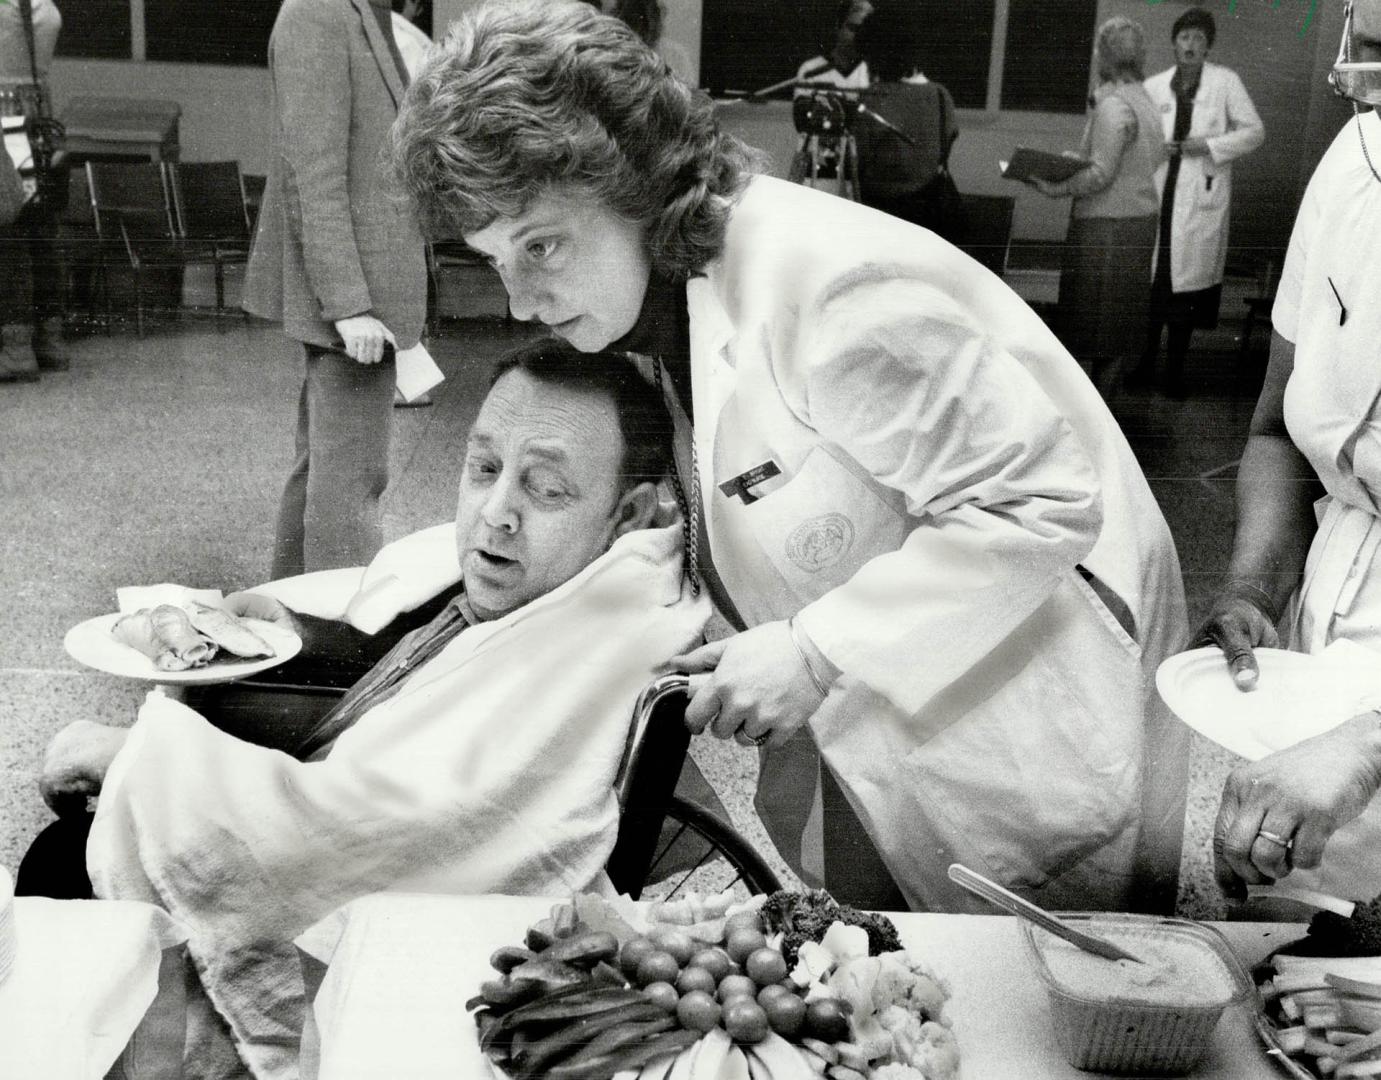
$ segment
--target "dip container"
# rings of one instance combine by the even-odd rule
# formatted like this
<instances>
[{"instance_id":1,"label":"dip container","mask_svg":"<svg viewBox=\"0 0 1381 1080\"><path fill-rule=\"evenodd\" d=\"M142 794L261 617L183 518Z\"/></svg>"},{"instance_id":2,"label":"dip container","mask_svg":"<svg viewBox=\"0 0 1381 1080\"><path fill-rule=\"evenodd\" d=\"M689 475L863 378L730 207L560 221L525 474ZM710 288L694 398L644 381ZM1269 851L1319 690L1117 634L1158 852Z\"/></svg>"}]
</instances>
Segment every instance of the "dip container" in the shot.
<instances>
[{"instance_id":1,"label":"dip container","mask_svg":"<svg viewBox=\"0 0 1381 1080\"><path fill-rule=\"evenodd\" d=\"M1048 960L1049 950L1075 948L1025 921L1020 924L1034 968L1048 991L1055 1035L1070 1064L1079 1069L1109 1073L1174 1076L1190 1072L1200 1059L1226 1006L1247 1000L1253 989L1248 975L1222 936L1211 928L1182 919L1114 913L1060 915L1084 931L1109 938L1146 960L1154 950L1164 949L1203 965L1196 979L1191 971L1192 990L1178 999L1163 986L1144 990L1133 985L1115 986L1119 979L1081 979ZM1119 963L1084 954L1090 963L1114 968Z\"/></svg>"}]
</instances>

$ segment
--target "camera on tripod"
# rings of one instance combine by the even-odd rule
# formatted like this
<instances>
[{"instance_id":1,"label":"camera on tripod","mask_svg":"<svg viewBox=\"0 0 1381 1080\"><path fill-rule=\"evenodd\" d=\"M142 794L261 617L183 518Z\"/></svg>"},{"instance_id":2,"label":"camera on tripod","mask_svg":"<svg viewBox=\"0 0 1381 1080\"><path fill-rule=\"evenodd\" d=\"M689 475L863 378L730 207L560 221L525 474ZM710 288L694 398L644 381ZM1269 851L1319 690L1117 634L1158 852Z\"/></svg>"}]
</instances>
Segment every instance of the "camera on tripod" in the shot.
<instances>
[{"instance_id":1,"label":"camera on tripod","mask_svg":"<svg viewBox=\"0 0 1381 1080\"><path fill-rule=\"evenodd\" d=\"M803 135L838 137L848 131L851 117L854 112L856 103L849 96L837 91L815 90L795 98L793 102L793 122L796 131Z\"/></svg>"}]
</instances>

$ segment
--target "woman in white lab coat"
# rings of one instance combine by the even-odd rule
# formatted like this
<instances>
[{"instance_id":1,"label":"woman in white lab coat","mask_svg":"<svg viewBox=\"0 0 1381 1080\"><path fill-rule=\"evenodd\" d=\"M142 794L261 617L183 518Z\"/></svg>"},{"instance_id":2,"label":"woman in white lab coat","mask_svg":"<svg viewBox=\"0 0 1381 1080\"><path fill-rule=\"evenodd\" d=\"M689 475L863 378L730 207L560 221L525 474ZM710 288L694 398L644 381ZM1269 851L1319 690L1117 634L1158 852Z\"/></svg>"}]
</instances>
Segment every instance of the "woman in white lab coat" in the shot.
<instances>
[{"instance_id":1,"label":"woman in white lab coat","mask_svg":"<svg viewBox=\"0 0 1381 1080\"><path fill-rule=\"evenodd\" d=\"M1168 328L1165 390L1175 396L1183 394L1183 367L1193 329L1216 327L1226 259L1232 186L1232 162L1258 148L1264 140L1264 127L1241 80L1231 69L1206 61L1216 35L1215 19L1205 9L1188 8L1173 24L1172 35L1177 65L1146 79L1145 87L1160 112L1169 157L1156 174L1161 200L1160 234L1152 293L1151 318L1146 347L1135 378L1150 381L1159 349L1162 327Z\"/></svg>"},{"instance_id":2,"label":"woman in white lab coat","mask_svg":"<svg viewBox=\"0 0 1381 1080\"><path fill-rule=\"evenodd\" d=\"M1185 735L1151 706L1150 673L1182 634L1183 596L1171 537L1125 440L1093 387L1040 319L991 273L932 234L851 202L751 173L751 152L716 129L710 103L675 80L629 32L581 3L491 3L469 12L411 87L395 133L395 167L426 218L455 228L500 271L516 317L540 320L581 349L618 346L640 355L680 412L680 471L706 586L739 633L678 659L681 668L715 673L687 710L690 726L765 747L758 805L781 852L808 879L861 902L959 911L975 905L944 873L954 859L1059 906L1168 908L1173 901L1183 817Z\"/></svg>"}]
</instances>

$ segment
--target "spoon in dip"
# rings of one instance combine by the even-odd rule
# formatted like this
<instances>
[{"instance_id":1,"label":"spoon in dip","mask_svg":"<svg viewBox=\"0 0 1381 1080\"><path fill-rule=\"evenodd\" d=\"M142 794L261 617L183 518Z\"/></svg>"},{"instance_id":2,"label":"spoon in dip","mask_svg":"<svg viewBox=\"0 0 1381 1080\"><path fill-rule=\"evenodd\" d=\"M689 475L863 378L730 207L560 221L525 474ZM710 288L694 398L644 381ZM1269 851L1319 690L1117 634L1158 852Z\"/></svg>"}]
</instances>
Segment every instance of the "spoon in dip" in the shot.
<instances>
[{"instance_id":1,"label":"spoon in dip","mask_svg":"<svg viewBox=\"0 0 1381 1080\"><path fill-rule=\"evenodd\" d=\"M1026 919L1083 950L1109 960L1127 960L1138 963L1142 962L1139 957L1104 939L1081 931L1007 889L959 863L953 863L948 869L948 875L955 883L1014 915Z\"/></svg>"}]
</instances>

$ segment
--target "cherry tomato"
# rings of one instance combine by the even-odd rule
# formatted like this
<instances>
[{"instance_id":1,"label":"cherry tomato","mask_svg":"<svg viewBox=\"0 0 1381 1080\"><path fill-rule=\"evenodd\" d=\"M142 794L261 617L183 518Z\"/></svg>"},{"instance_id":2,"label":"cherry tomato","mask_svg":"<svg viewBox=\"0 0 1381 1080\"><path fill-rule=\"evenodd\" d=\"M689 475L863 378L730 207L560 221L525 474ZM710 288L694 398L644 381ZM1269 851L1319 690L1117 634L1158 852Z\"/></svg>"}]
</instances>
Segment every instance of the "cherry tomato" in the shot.
<instances>
[{"instance_id":1,"label":"cherry tomato","mask_svg":"<svg viewBox=\"0 0 1381 1080\"><path fill-rule=\"evenodd\" d=\"M735 1042L754 1044L759 1043L768 1036L769 1028L767 1015L763 1008L751 999L737 998L724 1005L723 1024L728 1034Z\"/></svg>"},{"instance_id":2,"label":"cherry tomato","mask_svg":"<svg viewBox=\"0 0 1381 1080\"><path fill-rule=\"evenodd\" d=\"M779 951L765 946L751 952L744 961L745 973L761 987L780 982L788 974L787 962Z\"/></svg>"},{"instance_id":3,"label":"cherry tomato","mask_svg":"<svg viewBox=\"0 0 1381 1080\"><path fill-rule=\"evenodd\" d=\"M802 1031L807 1011L807 1005L800 997L789 992L784 991L766 1001L760 1001L764 1009L770 1028L778 1034L789 1039L797 1037ZM764 989L763 994L774 988L769 987Z\"/></svg>"},{"instance_id":4,"label":"cherry tomato","mask_svg":"<svg viewBox=\"0 0 1381 1080\"><path fill-rule=\"evenodd\" d=\"M700 990L693 990L681 997L676 1009L677 1018L682 1027L692 1031L708 1032L718 1026L722 1012L722 1007L710 994Z\"/></svg>"},{"instance_id":5,"label":"cherry tomato","mask_svg":"<svg viewBox=\"0 0 1381 1080\"><path fill-rule=\"evenodd\" d=\"M726 949L731 959L740 964L744 963L749 954L765 946L765 939L761 931L746 928L736 930L727 938Z\"/></svg>"},{"instance_id":6,"label":"cherry tomato","mask_svg":"<svg viewBox=\"0 0 1381 1080\"><path fill-rule=\"evenodd\" d=\"M668 953L661 951L653 951L645 956L637 966L636 981L639 985L644 987L656 982L674 983L679 974L679 966L674 958Z\"/></svg>"},{"instance_id":7,"label":"cherry tomato","mask_svg":"<svg viewBox=\"0 0 1381 1080\"><path fill-rule=\"evenodd\" d=\"M657 948L672 955L680 966L687 964L698 949L698 943L684 931L673 927L660 927L653 930L649 936Z\"/></svg>"},{"instance_id":8,"label":"cherry tomato","mask_svg":"<svg viewBox=\"0 0 1381 1080\"><path fill-rule=\"evenodd\" d=\"M683 995L693 991L703 991L712 996L717 991L718 980L706 969L692 965L683 969L678 977L675 984L678 991Z\"/></svg>"},{"instance_id":9,"label":"cherry tomato","mask_svg":"<svg viewBox=\"0 0 1381 1080\"><path fill-rule=\"evenodd\" d=\"M765 986L758 992L756 1000L766 1009L768 1005L768 1002L784 995L797 996L794 992L785 988L779 984L773 984Z\"/></svg>"},{"instance_id":10,"label":"cherry tomato","mask_svg":"<svg viewBox=\"0 0 1381 1080\"><path fill-rule=\"evenodd\" d=\"M740 975L728 975L718 983L717 994L719 1001L723 1003L734 997L747 997L751 999L755 999L757 988L756 984L746 976Z\"/></svg>"},{"instance_id":11,"label":"cherry tomato","mask_svg":"<svg viewBox=\"0 0 1381 1080\"><path fill-rule=\"evenodd\" d=\"M660 981L654 981L644 987L642 993L649 1000L668 1013L673 1013L677 1011L680 997L675 987L668 982Z\"/></svg>"},{"instance_id":12,"label":"cherry tomato","mask_svg":"<svg viewBox=\"0 0 1381 1080\"><path fill-rule=\"evenodd\" d=\"M804 1031L807 1035L830 1043L847 1040L850 1035L848 1018L837 1000L830 999L819 999L806 1005L804 1020Z\"/></svg>"},{"instance_id":13,"label":"cherry tomato","mask_svg":"<svg viewBox=\"0 0 1381 1080\"><path fill-rule=\"evenodd\" d=\"M689 966L701 968L709 972L717 982L732 973L733 963L726 952L719 947L701 948L690 958Z\"/></svg>"},{"instance_id":14,"label":"cherry tomato","mask_svg":"<svg viewBox=\"0 0 1381 1080\"><path fill-rule=\"evenodd\" d=\"M645 937L635 937L626 942L621 949L619 956L619 966L624 975L631 979L635 978L640 962L648 955L657 950L652 942Z\"/></svg>"}]
</instances>

